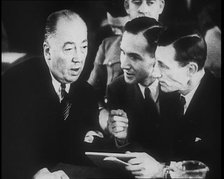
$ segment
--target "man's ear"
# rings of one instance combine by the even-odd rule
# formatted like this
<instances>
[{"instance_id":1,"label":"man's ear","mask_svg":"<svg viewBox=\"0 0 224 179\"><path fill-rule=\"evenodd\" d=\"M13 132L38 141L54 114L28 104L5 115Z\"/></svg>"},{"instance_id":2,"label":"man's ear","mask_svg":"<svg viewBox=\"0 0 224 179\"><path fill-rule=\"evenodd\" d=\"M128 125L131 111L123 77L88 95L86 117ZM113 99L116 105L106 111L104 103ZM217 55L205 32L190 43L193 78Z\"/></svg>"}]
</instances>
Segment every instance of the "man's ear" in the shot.
<instances>
[{"instance_id":1,"label":"man's ear","mask_svg":"<svg viewBox=\"0 0 224 179\"><path fill-rule=\"evenodd\" d=\"M163 11L165 6L165 0L160 0L160 10L159 14L162 14Z\"/></svg>"},{"instance_id":2,"label":"man's ear","mask_svg":"<svg viewBox=\"0 0 224 179\"><path fill-rule=\"evenodd\" d=\"M188 66L188 75L191 76L195 74L198 70L198 64L194 62L190 62L187 66Z\"/></svg>"},{"instance_id":3,"label":"man's ear","mask_svg":"<svg viewBox=\"0 0 224 179\"><path fill-rule=\"evenodd\" d=\"M46 60L50 60L50 47L48 42L44 41L43 46L44 56Z\"/></svg>"},{"instance_id":4,"label":"man's ear","mask_svg":"<svg viewBox=\"0 0 224 179\"><path fill-rule=\"evenodd\" d=\"M129 2L128 1L130 0L124 0L124 7L126 11L126 12L129 16L130 13L129 8Z\"/></svg>"}]
</instances>

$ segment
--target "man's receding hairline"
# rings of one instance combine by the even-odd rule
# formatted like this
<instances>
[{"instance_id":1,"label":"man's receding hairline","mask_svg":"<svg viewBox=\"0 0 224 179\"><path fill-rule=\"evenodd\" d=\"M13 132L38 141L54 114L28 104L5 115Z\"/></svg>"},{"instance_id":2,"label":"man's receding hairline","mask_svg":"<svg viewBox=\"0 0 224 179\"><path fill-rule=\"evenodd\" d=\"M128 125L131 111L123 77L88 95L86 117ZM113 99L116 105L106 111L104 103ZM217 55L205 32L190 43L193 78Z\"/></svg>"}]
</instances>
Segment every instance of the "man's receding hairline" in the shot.
<instances>
[{"instance_id":1,"label":"man's receding hairline","mask_svg":"<svg viewBox=\"0 0 224 179\"><path fill-rule=\"evenodd\" d=\"M56 36L58 29L58 25L60 21L63 22L68 23L74 21L72 22L77 22L81 24L86 30L87 32L87 26L85 22L77 13L73 12L73 14L71 14L68 16L61 15L58 19L55 26L55 32L50 34L49 35L47 39L45 40L52 38L54 38Z\"/></svg>"},{"instance_id":2,"label":"man's receding hairline","mask_svg":"<svg viewBox=\"0 0 224 179\"><path fill-rule=\"evenodd\" d=\"M57 26L59 22L60 21L64 20L66 22L72 21L81 23L82 24L86 27L87 27L86 23L85 22L77 13L72 13L74 14L71 14L67 16L61 16L59 17L57 22L56 25Z\"/></svg>"}]
</instances>

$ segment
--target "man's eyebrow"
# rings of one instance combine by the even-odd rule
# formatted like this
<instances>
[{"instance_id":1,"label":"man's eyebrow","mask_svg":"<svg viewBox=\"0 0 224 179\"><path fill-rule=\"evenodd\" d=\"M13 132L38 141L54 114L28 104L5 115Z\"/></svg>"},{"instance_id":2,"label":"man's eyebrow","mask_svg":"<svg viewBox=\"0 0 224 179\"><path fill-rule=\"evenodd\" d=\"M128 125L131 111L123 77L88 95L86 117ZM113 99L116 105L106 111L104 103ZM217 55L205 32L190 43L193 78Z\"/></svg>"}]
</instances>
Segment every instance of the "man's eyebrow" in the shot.
<instances>
[{"instance_id":1,"label":"man's eyebrow","mask_svg":"<svg viewBox=\"0 0 224 179\"><path fill-rule=\"evenodd\" d=\"M74 45L74 43L72 42L65 42L63 46L64 47L67 45Z\"/></svg>"},{"instance_id":2,"label":"man's eyebrow","mask_svg":"<svg viewBox=\"0 0 224 179\"><path fill-rule=\"evenodd\" d=\"M141 56L139 54L131 52L125 52L128 56L137 57L137 58L141 58ZM120 51L123 52L125 51L120 47Z\"/></svg>"},{"instance_id":3,"label":"man's eyebrow","mask_svg":"<svg viewBox=\"0 0 224 179\"><path fill-rule=\"evenodd\" d=\"M161 61L157 61L159 65L164 66L162 67L170 68L166 65Z\"/></svg>"},{"instance_id":4,"label":"man's eyebrow","mask_svg":"<svg viewBox=\"0 0 224 179\"><path fill-rule=\"evenodd\" d=\"M65 42L63 46L64 47L67 45L74 45L76 43L72 42ZM88 43L88 40L86 39L81 42L83 43Z\"/></svg>"},{"instance_id":5,"label":"man's eyebrow","mask_svg":"<svg viewBox=\"0 0 224 179\"><path fill-rule=\"evenodd\" d=\"M81 42L83 43L88 43L88 40L86 39Z\"/></svg>"},{"instance_id":6,"label":"man's eyebrow","mask_svg":"<svg viewBox=\"0 0 224 179\"><path fill-rule=\"evenodd\" d=\"M127 53L128 56L139 58L143 58L138 54L134 53L130 52L132 53Z\"/></svg>"}]
</instances>

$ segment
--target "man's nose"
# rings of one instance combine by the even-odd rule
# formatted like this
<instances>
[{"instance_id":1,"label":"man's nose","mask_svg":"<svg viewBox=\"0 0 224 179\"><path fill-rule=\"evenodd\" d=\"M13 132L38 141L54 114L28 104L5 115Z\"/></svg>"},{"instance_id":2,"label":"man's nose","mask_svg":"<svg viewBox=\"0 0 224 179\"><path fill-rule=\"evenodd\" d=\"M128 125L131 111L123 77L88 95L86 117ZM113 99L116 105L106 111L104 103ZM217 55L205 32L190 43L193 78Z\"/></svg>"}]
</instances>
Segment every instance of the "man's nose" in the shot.
<instances>
[{"instance_id":1,"label":"man's nose","mask_svg":"<svg viewBox=\"0 0 224 179\"><path fill-rule=\"evenodd\" d=\"M74 53L72 55L72 61L76 63L81 62L82 58L81 57L81 51L77 48L75 48Z\"/></svg>"},{"instance_id":2,"label":"man's nose","mask_svg":"<svg viewBox=\"0 0 224 179\"><path fill-rule=\"evenodd\" d=\"M155 63L153 70L152 75L154 78L160 78L162 75L160 70L158 66L158 63Z\"/></svg>"},{"instance_id":3,"label":"man's nose","mask_svg":"<svg viewBox=\"0 0 224 179\"><path fill-rule=\"evenodd\" d=\"M124 69L129 69L130 67L130 62L129 58L125 55L122 55L120 58L121 64L121 68Z\"/></svg>"},{"instance_id":4,"label":"man's nose","mask_svg":"<svg viewBox=\"0 0 224 179\"><path fill-rule=\"evenodd\" d=\"M148 6L146 2L147 1L143 1L138 10L139 12L144 14L144 16L147 12L148 14Z\"/></svg>"}]
</instances>

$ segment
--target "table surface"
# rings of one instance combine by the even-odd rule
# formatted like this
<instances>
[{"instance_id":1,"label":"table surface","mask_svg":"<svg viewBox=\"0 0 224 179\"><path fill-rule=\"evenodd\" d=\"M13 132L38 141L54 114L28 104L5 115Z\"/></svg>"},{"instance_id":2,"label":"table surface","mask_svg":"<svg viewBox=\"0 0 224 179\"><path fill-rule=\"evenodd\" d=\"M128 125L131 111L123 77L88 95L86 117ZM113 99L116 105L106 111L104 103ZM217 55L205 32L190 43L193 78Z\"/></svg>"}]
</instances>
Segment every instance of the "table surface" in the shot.
<instances>
[{"instance_id":1,"label":"table surface","mask_svg":"<svg viewBox=\"0 0 224 179\"><path fill-rule=\"evenodd\" d=\"M56 170L62 170L67 174L70 179L79 179L98 178L133 178L130 173L126 172L124 168L119 167L115 168L103 168L99 167L83 166L73 165L61 163L60 163L53 169Z\"/></svg>"}]
</instances>

